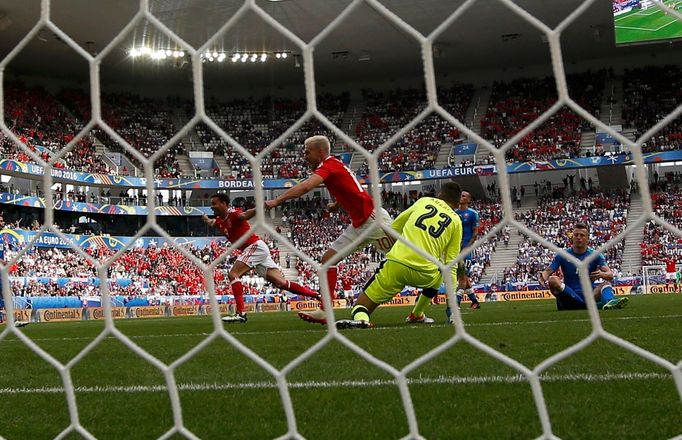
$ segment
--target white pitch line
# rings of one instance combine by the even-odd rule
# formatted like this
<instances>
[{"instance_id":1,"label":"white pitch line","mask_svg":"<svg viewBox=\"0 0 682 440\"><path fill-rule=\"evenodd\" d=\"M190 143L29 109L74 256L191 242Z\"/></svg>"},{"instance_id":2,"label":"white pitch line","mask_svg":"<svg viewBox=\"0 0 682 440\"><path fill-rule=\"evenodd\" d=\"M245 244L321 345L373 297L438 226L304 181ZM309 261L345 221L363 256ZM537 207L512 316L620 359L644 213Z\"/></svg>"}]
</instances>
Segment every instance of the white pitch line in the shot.
<instances>
[{"instance_id":1,"label":"white pitch line","mask_svg":"<svg viewBox=\"0 0 682 440\"><path fill-rule=\"evenodd\" d=\"M526 377L521 375L495 375L493 376L453 376L421 377L407 380L410 385L431 385L435 384L452 385L509 384L523 383L527 382ZM671 374L657 373L624 373L589 374L544 375L539 378L544 382L593 382L649 380L663 380L672 379ZM278 385L274 382L263 381L261 382L233 383L190 383L178 384L177 389L181 391L218 391L252 389L277 389ZM289 388L296 389L327 388L396 386L394 380L346 380L344 381L321 381L289 382ZM144 393L167 392L167 387L163 385L136 385L132 386L110 386L74 387L75 393ZM35 394L56 394L65 392L62 387L25 388L0 388L0 395Z\"/></svg>"},{"instance_id":2,"label":"white pitch line","mask_svg":"<svg viewBox=\"0 0 682 440\"><path fill-rule=\"evenodd\" d=\"M674 19L668 23L661 26L660 27L651 29L652 28L643 28L627 26L616 25L615 28L618 29L638 30L640 31L655 32L659 31L672 24L678 22L676 21L678 20Z\"/></svg>"},{"instance_id":3,"label":"white pitch line","mask_svg":"<svg viewBox=\"0 0 682 440\"><path fill-rule=\"evenodd\" d=\"M465 323L465 327L487 327L517 325L532 325L591 322L586 318L582 319L562 320L511 321L474 323ZM246 331L228 332L232 335L245 336L273 335L292 334L306 334L310 333L319 334L324 331L326 331L326 327L320 325L304 330L293 330L262 331L250 332ZM443 328L454 327L449 324L437 324L433 325L406 325L390 327L378 327L367 331L373 332L382 331L398 331L435 328ZM185 337L206 337L213 333L201 332L203 333L196 333L158 334L136 335L126 335L131 339L147 339L162 338ZM674 315L653 315L637 316L615 317L602 319L602 322L629 320L672 319L682 318L682 314ZM97 335L90 337L81 336L77 337L51 338L31 338L33 342L46 341L60 341L93 340ZM6 339L0 342L0 350L3 343L22 342L18 339ZM112 336L107 336L105 340L118 339Z\"/></svg>"}]
</instances>

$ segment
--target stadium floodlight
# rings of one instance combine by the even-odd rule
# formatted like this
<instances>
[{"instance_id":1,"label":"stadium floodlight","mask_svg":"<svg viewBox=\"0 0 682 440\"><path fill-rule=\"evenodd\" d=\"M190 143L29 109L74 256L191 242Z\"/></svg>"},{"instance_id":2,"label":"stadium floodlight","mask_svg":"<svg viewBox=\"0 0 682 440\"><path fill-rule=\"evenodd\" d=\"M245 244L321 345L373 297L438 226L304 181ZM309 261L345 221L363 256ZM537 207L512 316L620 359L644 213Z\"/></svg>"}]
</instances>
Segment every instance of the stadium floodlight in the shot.
<instances>
[{"instance_id":1,"label":"stadium floodlight","mask_svg":"<svg viewBox=\"0 0 682 440\"><path fill-rule=\"evenodd\" d=\"M217 59L219 63L220 62L223 62L225 60L226 56L226 54L224 53L220 53Z\"/></svg>"},{"instance_id":2,"label":"stadium floodlight","mask_svg":"<svg viewBox=\"0 0 682 440\"><path fill-rule=\"evenodd\" d=\"M169 57L173 55L173 51L169 49L165 50L165 54L168 58Z\"/></svg>"},{"instance_id":3,"label":"stadium floodlight","mask_svg":"<svg viewBox=\"0 0 682 440\"><path fill-rule=\"evenodd\" d=\"M132 47L134 48L129 49L129 53L128 51L129 56L134 58L140 56L141 54L139 49Z\"/></svg>"},{"instance_id":4,"label":"stadium floodlight","mask_svg":"<svg viewBox=\"0 0 682 440\"><path fill-rule=\"evenodd\" d=\"M240 56L238 53L234 53L236 54L233 54L231 60L233 63L239 60Z\"/></svg>"},{"instance_id":5,"label":"stadium floodlight","mask_svg":"<svg viewBox=\"0 0 682 440\"><path fill-rule=\"evenodd\" d=\"M260 57L261 62L265 62L267 59L267 55L266 53L262 53Z\"/></svg>"},{"instance_id":6,"label":"stadium floodlight","mask_svg":"<svg viewBox=\"0 0 682 440\"><path fill-rule=\"evenodd\" d=\"M139 53L142 55L151 55L152 51L151 48L144 46L143 46L139 48Z\"/></svg>"},{"instance_id":7,"label":"stadium floodlight","mask_svg":"<svg viewBox=\"0 0 682 440\"><path fill-rule=\"evenodd\" d=\"M286 52L282 52L281 57L282 59L286 59L288 55Z\"/></svg>"},{"instance_id":8,"label":"stadium floodlight","mask_svg":"<svg viewBox=\"0 0 682 440\"><path fill-rule=\"evenodd\" d=\"M245 53L241 55L241 60L242 62L246 62L248 58L248 54Z\"/></svg>"},{"instance_id":9,"label":"stadium floodlight","mask_svg":"<svg viewBox=\"0 0 682 440\"><path fill-rule=\"evenodd\" d=\"M277 52L275 55L276 58L279 59L281 58L281 53Z\"/></svg>"}]
</instances>

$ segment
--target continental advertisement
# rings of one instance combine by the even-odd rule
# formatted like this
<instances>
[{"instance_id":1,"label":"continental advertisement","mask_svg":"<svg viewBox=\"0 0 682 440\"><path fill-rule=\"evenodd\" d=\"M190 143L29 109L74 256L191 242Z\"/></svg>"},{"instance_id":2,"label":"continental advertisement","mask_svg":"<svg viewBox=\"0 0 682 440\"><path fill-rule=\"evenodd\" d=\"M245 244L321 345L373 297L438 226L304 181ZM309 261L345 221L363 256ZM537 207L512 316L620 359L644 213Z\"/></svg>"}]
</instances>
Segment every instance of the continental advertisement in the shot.
<instances>
[{"instance_id":1,"label":"continental advertisement","mask_svg":"<svg viewBox=\"0 0 682 440\"><path fill-rule=\"evenodd\" d=\"M171 316L195 316L199 315L199 311L200 307L199 305L177 305L170 307Z\"/></svg>"},{"instance_id":2,"label":"continental advertisement","mask_svg":"<svg viewBox=\"0 0 682 440\"><path fill-rule=\"evenodd\" d=\"M75 321L79 321L83 320L83 309L79 308L62 308L58 309L40 309L36 312L40 322L54 322Z\"/></svg>"},{"instance_id":3,"label":"continental advertisement","mask_svg":"<svg viewBox=\"0 0 682 440\"><path fill-rule=\"evenodd\" d=\"M650 285L646 287L646 294L682 294L682 285L670 283L671 284L664 284Z\"/></svg>"},{"instance_id":4,"label":"continental advertisement","mask_svg":"<svg viewBox=\"0 0 682 440\"><path fill-rule=\"evenodd\" d=\"M136 307L130 307L130 318L151 318L166 317L166 306L138 306Z\"/></svg>"},{"instance_id":5,"label":"continental advertisement","mask_svg":"<svg viewBox=\"0 0 682 440\"><path fill-rule=\"evenodd\" d=\"M290 301L290 310L295 311L311 311L315 310L319 307L320 301ZM333 308L336 309L346 308L346 300L336 299L333 302Z\"/></svg>"},{"instance_id":6,"label":"continental advertisement","mask_svg":"<svg viewBox=\"0 0 682 440\"><path fill-rule=\"evenodd\" d=\"M94 307L86 309L86 313L87 319L92 320L101 320L105 319L105 315L104 308L100 307ZM127 307L112 307L111 310L113 319L120 319L127 318Z\"/></svg>"},{"instance_id":7,"label":"continental advertisement","mask_svg":"<svg viewBox=\"0 0 682 440\"><path fill-rule=\"evenodd\" d=\"M15 321L23 321L30 322L32 309L14 309L14 315ZM0 310L0 325L6 323L6 318L4 310Z\"/></svg>"},{"instance_id":8,"label":"continental advertisement","mask_svg":"<svg viewBox=\"0 0 682 440\"><path fill-rule=\"evenodd\" d=\"M261 304L261 311L264 312L275 312L282 311L282 304L280 303L265 303Z\"/></svg>"},{"instance_id":9,"label":"continental advertisement","mask_svg":"<svg viewBox=\"0 0 682 440\"><path fill-rule=\"evenodd\" d=\"M219 304L218 307L218 313L221 315L228 314L229 312L229 305L227 304ZM211 315L212 313L213 308L210 304L208 305L203 306L203 314L206 315Z\"/></svg>"}]
</instances>

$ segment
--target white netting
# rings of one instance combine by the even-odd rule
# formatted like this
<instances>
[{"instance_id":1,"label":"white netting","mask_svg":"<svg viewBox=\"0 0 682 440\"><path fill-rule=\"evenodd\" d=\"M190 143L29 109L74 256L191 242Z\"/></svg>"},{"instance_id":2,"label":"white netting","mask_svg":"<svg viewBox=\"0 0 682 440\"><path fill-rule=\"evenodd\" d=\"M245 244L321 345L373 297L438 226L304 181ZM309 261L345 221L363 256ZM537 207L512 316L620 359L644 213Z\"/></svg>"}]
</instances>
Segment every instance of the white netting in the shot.
<instances>
[{"instance_id":1,"label":"white netting","mask_svg":"<svg viewBox=\"0 0 682 440\"><path fill-rule=\"evenodd\" d=\"M316 117L342 140L367 158L372 181L379 181L377 161L380 154L434 111L479 144L490 150L495 159L499 173L504 219L476 243L477 247L509 224L577 265L585 291L591 291L587 269L593 257L581 262L514 219L505 156L506 151L558 111L562 106L566 106L619 141L631 151L646 213L618 237L598 250L607 249L650 219L681 237L682 232L653 214L640 145L660 129L682 114L682 104L634 142L602 123L574 102L568 94L560 43L561 32L597 0L586 0L553 30L511 0L499 0L503 5L546 35L549 44L553 69L557 83L558 101L539 118L497 149L445 111L437 100L432 48L435 39L477 1L467 0L426 37L376 0L355 0L307 44L272 17L252 0L246 0L236 13L201 47L194 49L151 14L149 0L140 0L139 11L119 34L96 57L89 54L53 23L50 18L51 0L41 0L41 19L0 64L0 88L3 81L5 68L41 29L48 28L88 62L91 82L92 118L79 134L58 154L47 163L21 143L4 123L4 89L0 95L0 122L3 131L37 163L45 167L44 188L52 188L51 169L54 164L97 124L144 166L147 192L154 195L153 162L161 157L199 122L204 122L251 163L255 180L262 181L259 161L312 117ZM50 193L45 199L45 223L38 235L2 269L2 284L9 325L0 335L0 341L12 333L35 353L59 371L67 398L71 424L56 438L63 438L74 431L89 439L94 437L80 423L71 373L74 366L108 336L113 336L164 374L173 412L174 426L160 438L181 434L188 438L197 438L183 424L182 410L174 370L218 338L223 338L275 378L285 411L289 431L282 438L300 438L287 381L287 374L335 339L371 363L392 375L399 389L408 421L409 432L406 438L421 438L408 386L407 375L455 344L466 342L519 372L529 381L542 428L542 438L555 438L543 394L540 375L553 365L583 349L600 337L670 371L682 398L682 361L677 365L604 330L593 297L586 295L592 331L585 339L530 368L477 340L466 331L458 309L454 308L456 333L451 339L399 370L374 357L338 332L333 324L329 326L327 335L282 369L277 369L225 331L220 320L212 274L220 259L207 266L181 247L175 247L203 271L212 309L213 332L201 343L171 364L165 364L141 348L114 326L107 280L107 267L132 245L135 241L102 264L71 243L72 248L97 268L102 288L102 301L106 317L104 330L73 359L64 365L14 327L14 316L8 274L9 267L29 249L42 233L48 230L69 241L53 224L53 201ZM422 54L428 106L412 121L371 154L329 121L316 107L313 49L361 4L367 4L401 30L419 42ZM296 123L255 157L214 123L205 112L201 54L222 34L229 30L249 11L253 12L299 47L302 54L308 110ZM141 20L146 20L170 37L191 56L196 114L174 137L148 159L131 146L103 121L100 104L100 63ZM320 271L328 322L333 323L333 314L326 282L326 268L336 262L331 261L321 267L308 257L297 254ZM149 197L150 207L147 222L135 239L152 229L164 237L171 238L157 223L154 209L155 197ZM259 210L254 225L264 229L293 247L266 223L263 209ZM256 204L264 206L263 187L255 184ZM681 14L656 0L655 4L682 21ZM448 299L454 303L451 277L445 276ZM374 184L371 193L377 205L381 205L380 189ZM445 266L435 261L445 275L457 260ZM424 253L408 243L416 252ZM233 249L242 243L232 243Z\"/></svg>"}]
</instances>

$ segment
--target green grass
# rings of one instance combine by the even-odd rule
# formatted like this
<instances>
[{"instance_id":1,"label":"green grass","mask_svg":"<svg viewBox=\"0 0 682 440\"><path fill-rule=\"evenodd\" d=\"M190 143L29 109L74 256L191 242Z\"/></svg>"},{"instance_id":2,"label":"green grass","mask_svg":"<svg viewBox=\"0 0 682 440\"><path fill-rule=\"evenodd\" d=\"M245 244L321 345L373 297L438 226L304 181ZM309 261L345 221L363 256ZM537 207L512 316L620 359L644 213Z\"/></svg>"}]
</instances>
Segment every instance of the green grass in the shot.
<instances>
[{"instance_id":1,"label":"green grass","mask_svg":"<svg viewBox=\"0 0 682 440\"><path fill-rule=\"evenodd\" d=\"M565 439L663 439L682 434L682 400L668 371L636 355L601 339L580 352L550 367L541 385L555 435ZM421 435L430 439L511 439L536 437L543 433L529 384L523 380L512 380L519 372L469 345L461 342L410 373L410 391ZM408 435L409 429L399 390L388 373L370 364L335 340L289 373L290 393L299 432L308 439L395 439ZM282 399L269 374L223 339L218 339L176 370L176 383L184 386L179 393L185 426L200 438L274 438L288 431ZM81 424L99 439L159 438L174 425L171 403L163 373L116 340L109 337L71 369ZM4 368L0 380L0 435L7 439L52 439L71 423L60 373L12 335L0 341L0 362ZM486 303L479 312L462 311L468 332L481 341L529 367L589 336L591 327L586 311L556 312L550 300L509 303ZM682 299L679 295L633 296L627 309L601 312L606 330L675 364L682 359ZM409 326L403 323L407 308L379 308L374 316L377 329L344 331L343 335L380 359L400 369L455 336L454 328L445 324L442 305L428 310L440 323L431 327ZM225 326L237 339L274 366L281 369L326 335L325 328L304 323L292 313L252 314L248 323ZM116 321L119 329L162 362L169 364L207 338L213 327L209 317ZM59 362L66 363L86 347L103 328L102 322L38 324L25 328L23 332ZM337 312L338 318L348 317L348 310ZM132 391L132 386L159 387ZM45 387L56 387L59 392L45 392Z\"/></svg>"},{"instance_id":2,"label":"green grass","mask_svg":"<svg viewBox=\"0 0 682 440\"><path fill-rule=\"evenodd\" d=\"M682 20L678 20L670 14L666 15L663 10L659 10L656 6L645 11L637 10L615 17L616 44L640 42L640 41L663 40L682 37ZM679 5L677 11L682 12ZM665 2L670 6L671 2Z\"/></svg>"}]
</instances>

